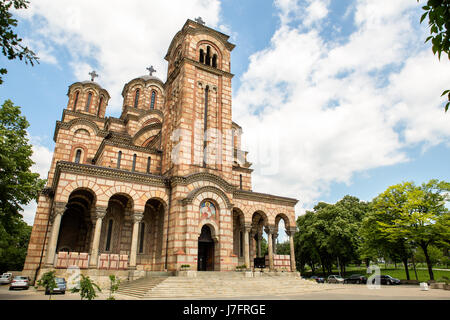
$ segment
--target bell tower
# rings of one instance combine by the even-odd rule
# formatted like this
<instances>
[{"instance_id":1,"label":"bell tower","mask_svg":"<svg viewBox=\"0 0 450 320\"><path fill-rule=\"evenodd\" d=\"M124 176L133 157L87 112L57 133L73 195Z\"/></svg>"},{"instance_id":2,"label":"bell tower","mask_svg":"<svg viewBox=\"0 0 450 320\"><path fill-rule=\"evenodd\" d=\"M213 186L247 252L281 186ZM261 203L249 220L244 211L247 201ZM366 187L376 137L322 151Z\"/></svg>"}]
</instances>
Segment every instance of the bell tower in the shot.
<instances>
[{"instance_id":1,"label":"bell tower","mask_svg":"<svg viewBox=\"0 0 450 320\"><path fill-rule=\"evenodd\" d=\"M183 27L175 36L171 43L165 58L168 62L168 72L166 84L166 102L164 110L164 120L162 142L166 147L163 154L162 173L164 174L184 176L196 172L210 172L225 178L231 178L232 162L232 139L231 135L232 125L231 90L230 56L235 45L228 42L229 36L208 27L204 23L200 17L196 21L188 20Z\"/></svg>"}]
</instances>

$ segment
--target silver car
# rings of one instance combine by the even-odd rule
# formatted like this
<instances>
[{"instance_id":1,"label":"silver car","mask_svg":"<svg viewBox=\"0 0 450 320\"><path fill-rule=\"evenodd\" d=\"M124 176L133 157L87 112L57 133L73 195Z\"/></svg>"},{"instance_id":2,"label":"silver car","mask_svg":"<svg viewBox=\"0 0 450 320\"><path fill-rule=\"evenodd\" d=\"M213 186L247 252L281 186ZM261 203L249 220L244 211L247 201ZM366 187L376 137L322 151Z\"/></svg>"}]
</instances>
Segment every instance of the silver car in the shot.
<instances>
[{"instance_id":1,"label":"silver car","mask_svg":"<svg viewBox=\"0 0 450 320\"><path fill-rule=\"evenodd\" d=\"M0 285L7 284L9 284L10 283L12 278L12 274L8 273L6 273L0 276Z\"/></svg>"},{"instance_id":2,"label":"silver car","mask_svg":"<svg viewBox=\"0 0 450 320\"><path fill-rule=\"evenodd\" d=\"M343 285L344 281L344 278L340 277L342 276L336 275L330 275L327 280L328 283L336 283L340 284L342 283Z\"/></svg>"},{"instance_id":3,"label":"silver car","mask_svg":"<svg viewBox=\"0 0 450 320\"><path fill-rule=\"evenodd\" d=\"M28 289L29 288L30 280L27 276L15 276L11 282L10 285L9 290L12 290L18 288Z\"/></svg>"}]
</instances>

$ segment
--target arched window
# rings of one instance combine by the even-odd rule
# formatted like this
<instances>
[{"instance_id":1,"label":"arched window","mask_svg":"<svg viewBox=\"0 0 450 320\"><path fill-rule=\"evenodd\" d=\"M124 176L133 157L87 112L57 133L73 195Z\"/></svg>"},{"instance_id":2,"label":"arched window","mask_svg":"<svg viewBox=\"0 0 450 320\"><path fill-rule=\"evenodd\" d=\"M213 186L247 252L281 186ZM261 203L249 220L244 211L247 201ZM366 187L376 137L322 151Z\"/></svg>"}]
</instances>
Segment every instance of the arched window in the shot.
<instances>
[{"instance_id":1,"label":"arched window","mask_svg":"<svg viewBox=\"0 0 450 320\"><path fill-rule=\"evenodd\" d=\"M89 110L92 98L92 93L90 93L89 92L88 97L85 109L86 112L89 112Z\"/></svg>"},{"instance_id":2,"label":"arched window","mask_svg":"<svg viewBox=\"0 0 450 320\"><path fill-rule=\"evenodd\" d=\"M112 232L113 225L113 221L111 218L108 223L107 238L106 240L105 251L110 251L111 244Z\"/></svg>"},{"instance_id":3,"label":"arched window","mask_svg":"<svg viewBox=\"0 0 450 320\"><path fill-rule=\"evenodd\" d=\"M205 91L205 95L204 114L204 131L206 137L207 127L208 109L208 100L209 86L206 86ZM204 137L203 151L204 149L203 163L203 167L206 168L207 160L207 155L206 151L207 143L206 139Z\"/></svg>"},{"instance_id":4,"label":"arched window","mask_svg":"<svg viewBox=\"0 0 450 320\"><path fill-rule=\"evenodd\" d=\"M204 63L205 58L204 55L204 50L202 49L200 49L199 57L199 61L200 63Z\"/></svg>"},{"instance_id":5,"label":"arched window","mask_svg":"<svg viewBox=\"0 0 450 320\"><path fill-rule=\"evenodd\" d=\"M134 172L136 168L136 162L137 156L135 153L133 156L132 169L133 173Z\"/></svg>"},{"instance_id":6,"label":"arched window","mask_svg":"<svg viewBox=\"0 0 450 320\"><path fill-rule=\"evenodd\" d=\"M140 91L138 88L135 93L134 107L136 108L138 107L139 97Z\"/></svg>"},{"instance_id":7,"label":"arched window","mask_svg":"<svg viewBox=\"0 0 450 320\"><path fill-rule=\"evenodd\" d=\"M212 67L217 68L217 56L215 53L212 58Z\"/></svg>"},{"instance_id":8,"label":"arched window","mask_svg":"<svg viewBox=\"0 0 450 320\"><path fill-rule=\"evenodd\" d=\"M151 96L151 101L150 108L152 111L155 107L156 93L153 89Z\"/></svg>"},{"instance_id":9,"label":"arched window","mask_svg":"<svg viewBox=\"0 0 450 320\"><path fill-rule=\"evenodd\" d=\"M151 157L148 157L147 166L147 173L150 173L151 167Z\"/></svg>"},{"instance_id":10,"label":"arched window","mask_svg":"<svg viewBox=\"0 0 450 320\"><path fill-rule=\"evenodd\" d=\"M117 168L120 169L120 168L122 153L120 150L118 153L117 166Z\"/></svg>"},{"instance_id":11,"label":"arched window","mask_svg":"<svg viewBox=\"0 0 450 320\"><path fill-rule=\"evenodd\" d=\"M77 110L76 109L77 104L79 95L79 91L77 91L75 95L75 99L73 107L73 111Z\"/></svg>"},{"instance_id":12,"label":"arched window","mask_svg":"<svg viewBox=\"0 0 450 320\"><path fill-rule=\"evenodd\" d=\"M144 245L145 229L145 224L146 223L142 222L140 227L140 231L139 248L139 253L143 253L144 249Z\"/></svg>"},{"instance_id":13,"label":"arched window","mask_svg":"<svg viewBox=\"0 0 450 320\"><path fill-rule=\"evenodd\" d=\"M81 159L82 152L81 149L78 149L76 152L75 158L74 162L76 163L80 163Z\"/></svg>"},{"instance_id":14,"label":"arched window","mask_svg":"<svg viewBox=\"0 0 450 320\"><path fill-rule=\"evenodd\" d=\"M240 189L241 191L243 187L243 183L242 174L240 174Z\"/></svg>"},{"instance_id":15,"label":"arched window","mask_svg":"<svg viewBox=\"0 0 450 320\"><path fill-rule=\"evenodd\" d=\"M100 96L99 105L98 103L97 117L100 117L100 113L103 100L103 95L101 98Z\"/></svg>"},{"instance_id":16,"label":"arched window","mask_svg":"<svg viewBox=\"0 0 450 320\"><path fill-rule=\"evenodd\" d=\"M211 65L211 51L210 46L207 46L207 49L205 63L207 65Z\"/></svg>"}]
</instances>

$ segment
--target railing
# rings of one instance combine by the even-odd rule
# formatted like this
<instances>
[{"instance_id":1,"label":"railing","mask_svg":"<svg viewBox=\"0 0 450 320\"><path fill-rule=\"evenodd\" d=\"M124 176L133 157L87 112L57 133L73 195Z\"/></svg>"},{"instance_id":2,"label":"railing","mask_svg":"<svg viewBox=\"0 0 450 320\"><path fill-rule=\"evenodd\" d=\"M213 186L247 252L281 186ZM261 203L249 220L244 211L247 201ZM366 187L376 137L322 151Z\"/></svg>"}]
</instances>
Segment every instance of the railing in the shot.
<instances>
[{"instance_id":1,"label":"railing","mask_svg":"<svg viewBox=\"0 0 450 320\"><path fill-rule=\"evenodd\" d=\"M110 254L100 254L99 258L98 267L99 269L108 270L124 270L128 269L128 255Z\"/></svg>"},{"instance_id":2,"label":"railing","mask_svg":"<svg viewBox=\"0 0 450 320\"><path fill-rule=\"evenodd\" d=\"M90 257L88 253L70 252L58 252L56 259L55 266L55 268L59 269L63 269L75 266L81 269L87 269L89 265L89 261Z\"/></svg>"}]
</instances>

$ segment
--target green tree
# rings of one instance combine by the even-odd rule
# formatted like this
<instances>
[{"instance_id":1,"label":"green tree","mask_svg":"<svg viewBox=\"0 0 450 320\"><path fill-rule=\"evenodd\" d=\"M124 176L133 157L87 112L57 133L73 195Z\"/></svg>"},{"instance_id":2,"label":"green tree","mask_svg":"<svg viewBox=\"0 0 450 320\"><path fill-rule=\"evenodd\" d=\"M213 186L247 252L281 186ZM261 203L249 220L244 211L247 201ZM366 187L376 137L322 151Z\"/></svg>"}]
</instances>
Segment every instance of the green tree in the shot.
<instances>
[{"instance_id":1,"label":"green tree","mask_svg":"<svg viewBox=\"0 0 450 320\"><path fill-rule=\"evenodd\" d=\"M31 200L36 198L38 192L44 185L45 181L40 179L38 174L30 171L33 161L31 160L32 150L31 146L28 141L26 129L29 125L25 117L21 116L20 107L16 106L9 100L6 100L0 109L0 262L0 269L21 269L25 258L27 246L30 234L30 228L23 222L21 213L22 206L28 204Z\"/></svg>"},{"instance_id":2,"label":"green tree","mask_svg":"<svg viewBox=\"0 0 450 320\"><path fill-rule=\"evenodd\" d=\"M120 279L115 276L116 275L109 275L110 283L110 294L107 300L115 300L115 299L113 295L119 288L120 283Z\"/></svg>"},{"instance_id":3,"label":"green tree","mask_svg":"<svg viewBox=\"0 0 450 320\"><path fill-rule=\"evenodd\" d=\"M285 255L289 255L290 253L290 245L289 241L284 241L286 242L278 243L277 242L276 249L276 254Z\"/></svg>"},{"instance_id":4,"label":"green tree","mask_svg":"<svg viewBox=\"0 0 450 320\"><path fill-rule=\"evenodd\" d=\"M10 11L13 6L15 10L21 9L25 9L28 7L29 1L25 0L0 0L0 44L3 55L7 57L10 60L16 59L23 60L26 64L30 63L33 67L34 63L39 63L38 58L33 51L21 44L22 40L14 31L12 27L17 27L17 20L15 19ZM7 73L7 68L0 68L0 74L3 75ZM0 76L0 84L4 82Z\"/></svg>"},{"instance_id":5,"label":"green tree","mask_svg":"<svg viewBox=\"0 0 450 320\"><path fill-rule=\"evenodd\" d=\"M4 272L12 270L22 270L23 268L27 252L27 249L32 228L25 223L20 217L15 216L10 219L1 219L0 224L0 272Z\"/></svg>"},{"instance_id":6,"label":"green tree","mask_svg":"<svg viewBox=\"0 0 450 320\"><path fill-rule=\"evenodd\" d=\"M424 41L427 42L431 40L433 54L438 54L439 61L442 53L445 52L450 60L450 40L449 36L450 22L450 0L428 0L426 5L421 8L426 12L421 15L420 24L428 17L428 25L430 29L430 36ZM448 101L445 106L446 113L450 105L450 90L445 90L441 96L447 95Z\"/></svg>"},{"instance_id":7,"label":"green tree","mask_svg":"<svg viewBox=\"0 0 450 320\"><path fill-rule=\"evenodd\" d=\"M396 238L395 240L391 240L381 229L378 224L378 221L382 221L386 223L393 220L395 216L389 215L393 213L391 212L370 211L363 220L359 233L361 239L361 243L358 249L361 259L369 261L376 261L381 257L387 258L388 257L394 261L401 261L404 266L407 280L410 280L408 265L408 260L411 255L411 249L405 238Z\"/></svg>"},{"instance_id":8,"label":"green tree","mask_svg":"<svg viewBox=\"0 0 450 320\"><path fill-rule=\"evenodd\" d=\"M72 288L71 291L73 293L80 293L81 300L85 299L89 300L93 300L97 297L96 290L97 289L100 293L101 291L100 287L96 284L87 276L81 275L81 279L79 284L79 288L77 287Z\"/></svg>"},{"instance_id":9,"label":"green tree","mask_svg":"<svg viewBox=\"0 0 450 320\"><path fill-rule=\"evenodd\" d=\"M31 200L36 198L38 192L43 186L45 182L39 178L39 174L30 172L30 167L35 163L31 160L32 148L27 138L27 134L26 129L30 126L25 117L21 115L20 107L16 106L9 100L5 101L0 110L0 170L1 174L0 181L0 213L1 217L21 216L19 212L22 210L22 205L28 204Z\"/></svg>"},{"instance_id":10,"label":"green tree","mask_svg":"<svg viewBox=\"0 0 450 320\"><path fill-rule=\"evenodd\" d=\"M48 272L47 272L38 280L37 285L40 286L44 287L45 291L45 294L49 294L50 295L49 298L51 301L51 294L53 293L53 289L55 289L57 287L55 279L55 271L50 271Z\"/></svg>"},{"instance_id":11,"label":"green tree","mask_svg":"<svg viewBox=\"0 0 450 320\"><path fill-rule=\"evenodd\" d=\"M442 249L437 247L431 244L428 248L428 252L429 258L432 264L435 265L435 264L440 262L444 262L444 254ZM416 262L422 263L426 263L426 259L423 250L419 247L415 255Z\"/></svg>"},{"instance_id":12,"label":"green tree","mask_svg":"<svg viewBox=\"0 0 450 320\"><path fill-rule=\"evenodd\" d=\"M431 261L428 252L428 247L434 244L443 247L448 247L450 243L449 232L449 212L445 205L448 196L447 192L450 191L450 184L444 181L432 180L419 186L415 186L413 182L407 182L390 187L384 192L378 196L373 200L374 210L380 215L388 215L394 218L381 221L377 221L381 232L393 242L403 239L409 244L414 247L419 246L423 251L431 280L434 280ZM402 202L397 200L402 198Z\"/></svg>"},{"instance_id":13,"label":"green tree","mask_svg":"<svg viewBox=\"0 0 450 320\"><path fill-rule=\"evenodd\" d=\"M345 265L359 258L357 251L360 241L358 232L362 220L368 210L368 204L359 200L358 198L347 195L335 204L328 204L321 202L314 207L314 211L307 211L304 216L300 216L297 220L297 224L299 231L294 238L296 257L300 263L298 267L301 271L306 263L313 268L319 259L324 274L331 273L333 264L339 265L342 273L345 273Z\"/></svg>"}]
</instances>

